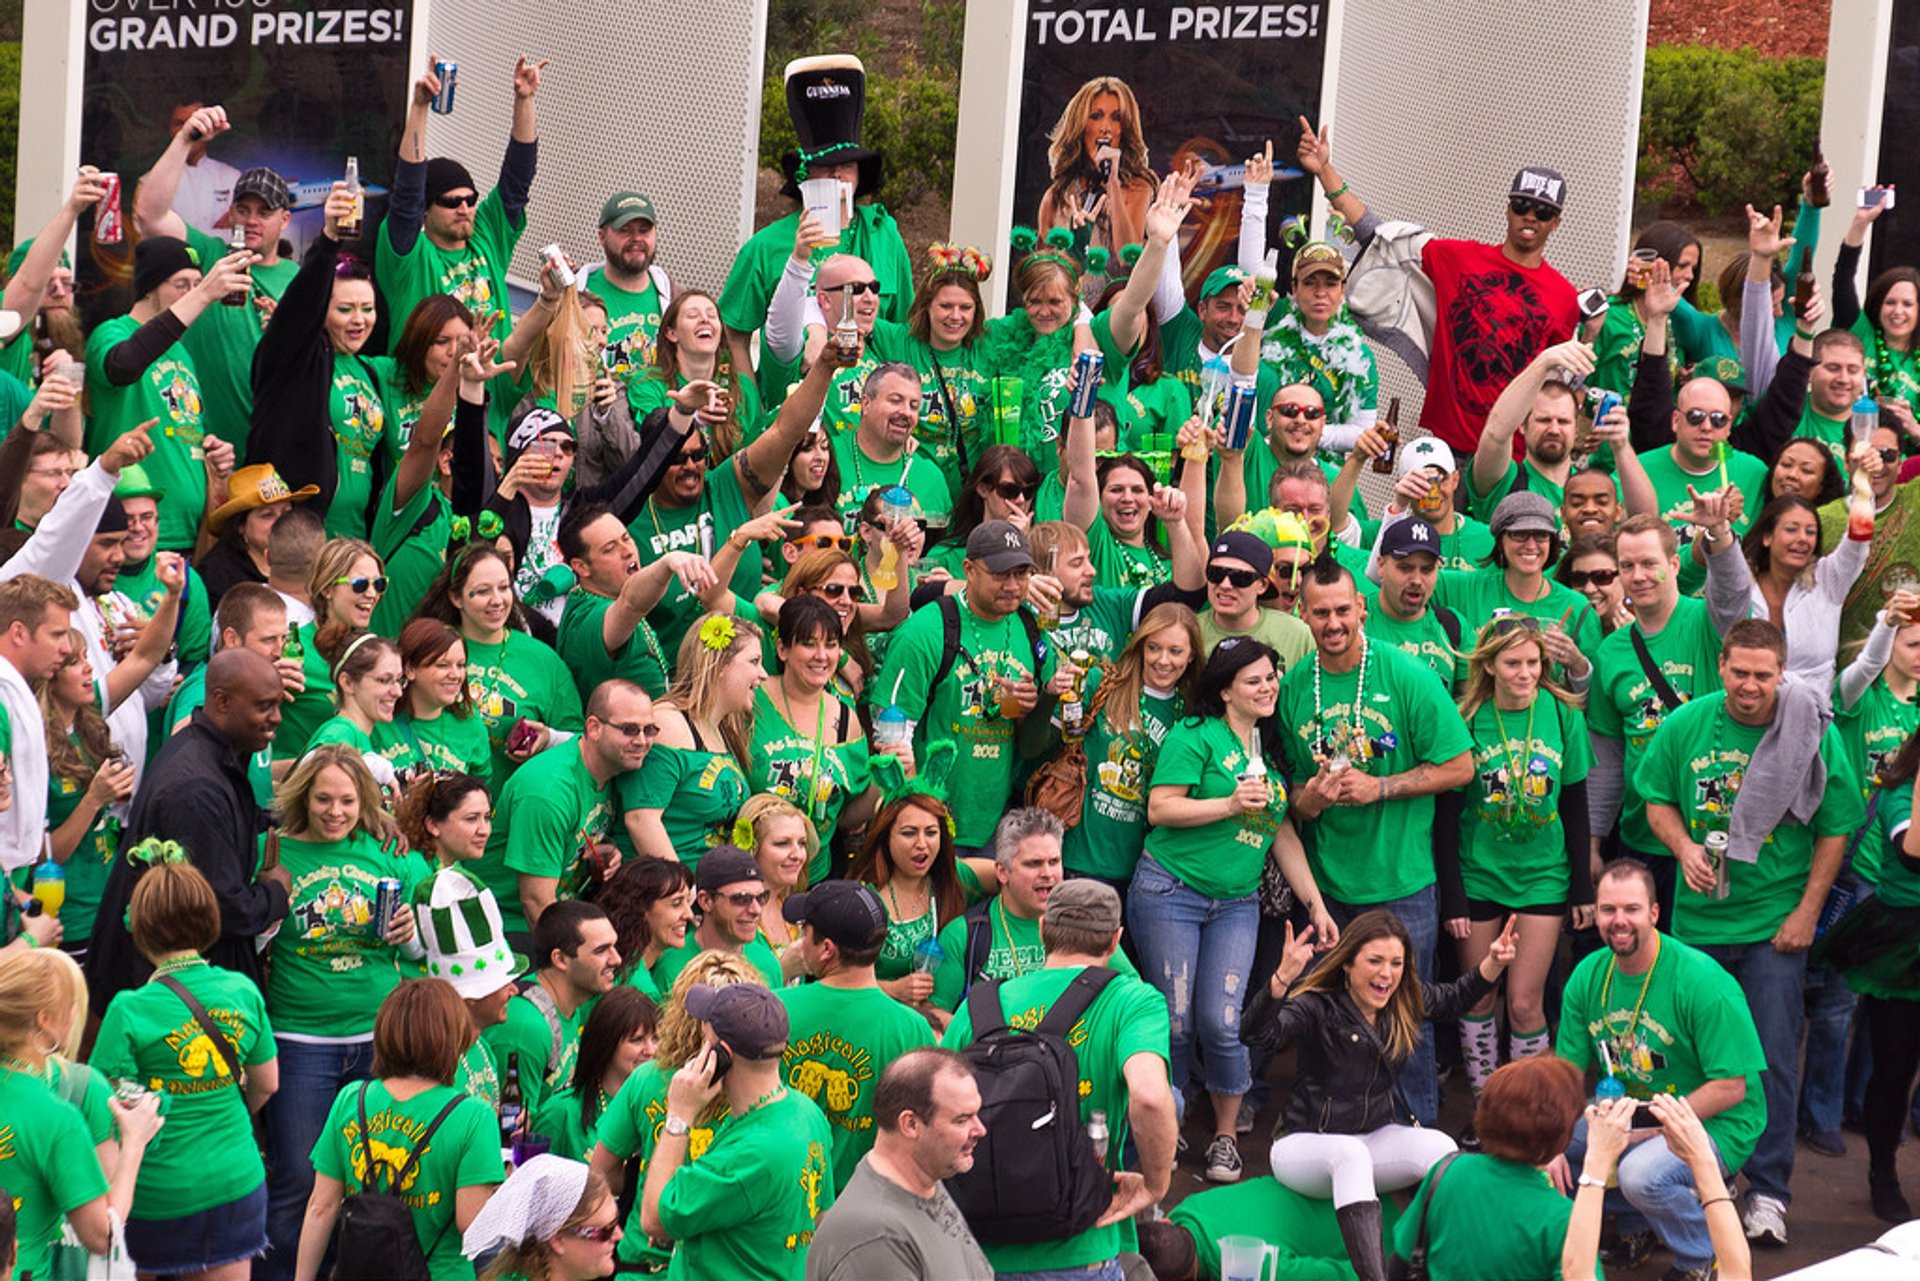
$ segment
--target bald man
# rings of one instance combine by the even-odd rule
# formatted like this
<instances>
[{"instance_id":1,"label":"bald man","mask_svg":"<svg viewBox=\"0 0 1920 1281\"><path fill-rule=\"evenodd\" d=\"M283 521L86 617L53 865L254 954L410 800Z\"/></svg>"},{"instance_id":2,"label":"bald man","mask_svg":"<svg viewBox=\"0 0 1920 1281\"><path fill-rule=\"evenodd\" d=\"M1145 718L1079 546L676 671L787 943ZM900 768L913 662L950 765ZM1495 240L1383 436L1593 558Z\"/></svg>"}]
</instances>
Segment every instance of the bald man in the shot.
<instances>
[{"instance_id":1,"label":"bald man","mask_svg":"<svg viewBox=\"0 0 1920 1281\"><path fill-rule=\"evenodd\" d=\"M267 826L267 813L256 804L246 771L247 760L270 743L281 719L282 686L274 664L249 649L229 649L216 654L207 666L205 705L160 749L136 794L123 839L123 850L150 836L177 842L212 886L221 908L221 938L206 954L209 961L262 982L255 939L281 921L288 912L290 877L280 864L255 871L259 839ZM102 1009L115 993L143 983L152 970L134 948L123 917L135 882L146 869L115 861L105 887L88 960L88 981L94 1009Z\"/></svg>"}]
</instances>

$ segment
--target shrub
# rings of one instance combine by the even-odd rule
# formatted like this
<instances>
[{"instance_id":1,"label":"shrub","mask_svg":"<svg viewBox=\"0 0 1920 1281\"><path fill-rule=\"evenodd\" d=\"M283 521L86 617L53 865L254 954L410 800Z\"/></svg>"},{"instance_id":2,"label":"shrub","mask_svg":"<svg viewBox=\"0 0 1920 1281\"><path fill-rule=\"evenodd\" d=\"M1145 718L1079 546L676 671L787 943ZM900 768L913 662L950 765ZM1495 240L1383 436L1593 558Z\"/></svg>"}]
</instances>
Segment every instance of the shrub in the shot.
<instances>
[{"instance_id":1,"label":"shrub","mask_svg":"<svg viewBox=\"0 0 1920 1281\"><path fill-rule=\"evenodd\" d=\"M1729 50L1700 46L1666 45L1650 49L1646 59L1638 175L1643 202L1690 201L1712 214L1736 210L1745 204L1795 206L1802 174L1809 167L1820 120L1825 60L1807 57L1769 59L1750 49Z\"/></svg>"}]
</instances>

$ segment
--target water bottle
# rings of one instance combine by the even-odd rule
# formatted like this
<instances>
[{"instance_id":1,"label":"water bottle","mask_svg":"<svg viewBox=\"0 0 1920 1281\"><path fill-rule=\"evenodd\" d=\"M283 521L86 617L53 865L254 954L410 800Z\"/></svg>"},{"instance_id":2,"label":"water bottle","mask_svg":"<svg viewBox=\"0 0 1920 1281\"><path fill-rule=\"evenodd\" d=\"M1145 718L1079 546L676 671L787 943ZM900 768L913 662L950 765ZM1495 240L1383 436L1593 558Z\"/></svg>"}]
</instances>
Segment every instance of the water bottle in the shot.
<instances>
[{"instance_id":1,"label":"water bottle","mask_svg":"<svg viewBox=\"0 0 1920 1281\"><path fill-rule=\"evenodd\" d=\"M918 973L932 973L945 959L945 951L936 937L930 935L919 942L913 950L913 972Z\"/></svg>"},{"instance_id":2,"label":"water bottle","mask_svg":"<svg viewBox=\"0 0 1920 1281\"><path fill-rule=\"evenodd\" d=\"M1107 1157L1109 1144L1109 1130L1105 1111L1096 1109L1091 1112L1086 1128L1087 1136L1100 1160L1104 1163Z\"/></svg>"},{"instance_id":3,"label":"water bottle","mask_svg":"<svg viewBox=\"0 0 1920 1281\"><path fill-rule=\"evenodd\" d=\"M913 500L912 495L902 486L894 485L881 492L880 524L890 530L905 520L911 519ZM894 591L899 585L899 549L889 537L882 545L880 562L871 575L874 587L881 591Z\"/></svg>"},{"instance_id":4,"label":"water bottle","mask_svg":"<svg viewBox=\"0 0 1920 1281\"><path fill-rule=\"evenodd\" d=\"M1852 442L1856 447L1869 444L1873 432L1879 427L1879 412L1877 402L1871 397L1863 394L1854 404L1851 412L1850 431Z\"/></svg>"},{"instance_id":5,"label":"water bottle","mask_svg":"<svg viewBox=\"0 0 1920 1281\"><path fill-rule=\"evenodd\" d=\"M33 870L32 898L38 902L47 915L57 917L64 903L66 895L66 879L64 870L49 854Z\"/></svg>"},{"instance_id":6,"label":"water bottle","mask_svg":"<svg viewBox=\"0 0 1920 1281\"><path fill-rule=\"evenodd\" d=\"M906 744L911 741L914 725L903 710L897 706L889 705L874 718L873 724L872 743L877 752L896 744Z\"/></svg>"}]
</instances>

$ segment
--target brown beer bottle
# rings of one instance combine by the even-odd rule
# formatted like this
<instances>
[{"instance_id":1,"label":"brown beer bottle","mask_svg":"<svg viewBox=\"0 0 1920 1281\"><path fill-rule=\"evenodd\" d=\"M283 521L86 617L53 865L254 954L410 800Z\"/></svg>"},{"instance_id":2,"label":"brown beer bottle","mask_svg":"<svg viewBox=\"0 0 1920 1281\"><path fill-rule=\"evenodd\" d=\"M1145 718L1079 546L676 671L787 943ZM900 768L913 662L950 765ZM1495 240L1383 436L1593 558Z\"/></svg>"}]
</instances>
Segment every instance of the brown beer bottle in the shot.
<instances>
[{"instance_id":1,"label":"brown beer bottle","mask_svg":"<svg viewBox=\"0 0 1920 1281\"><path fill-rule=\"evenodd\" d=\"M1390 401L1384 420L1378 427L1387 444L1386 452L1375 458L1370 466L1374 473L1391 475L1394 470L1400 439L1398 428L1398 418L1400 410L1400 398L1394 396Z\"/></svg>"},{"instance_id":2,"label":"brown beer bottle","mask_svg":"<svg viewBox=\"0 0 1920 1281\"><path fill-rule=\"evenodd\" d=\"M1813 162L1810 172L1811 181L1808 199L1810 206L1816 208L1824 208L1829 205L1830 199L1828 188L1830 169L1822 150L1820 141L1816 136L1813 153Z\"/></svg>"},{"instance_id":3,"label":"brown beer bottle","mask_svg":"<svg viewBox=\"0 0 1920 1281\"><path fill-rule=\"evenodd\" d=\"M1804 319L1816 286L1816 278L1809 266L1804 265L1797 275L1793 300L1793 307L1796 318Z\"/></svg>"}]
</instances>

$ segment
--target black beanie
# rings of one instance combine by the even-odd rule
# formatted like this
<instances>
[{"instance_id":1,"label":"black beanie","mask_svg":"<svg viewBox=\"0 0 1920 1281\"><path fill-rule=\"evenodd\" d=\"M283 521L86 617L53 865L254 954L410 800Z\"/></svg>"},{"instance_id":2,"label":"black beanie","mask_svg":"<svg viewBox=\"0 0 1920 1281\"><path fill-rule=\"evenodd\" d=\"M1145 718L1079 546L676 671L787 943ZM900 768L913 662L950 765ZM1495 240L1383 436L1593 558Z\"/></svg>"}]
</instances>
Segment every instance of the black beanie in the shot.
<instances>
[{"instance_id":1,"label":"black beanie","mask_svg":"<svg viewBox=\"0 0 1920 1281\"><path fill-rule=\"evenodd\" d=\"M437 157L427 161L425 192L428 201L433 201L450 191L466 188L478 190L465 167L457 161L446 157Z\"/></svg>"},{"instance_id":2,"label":"black beanie","mask_svg":"<svg viewBox=\"0 0 1920 1281\"><path fill-rule=\"evenodd\" d=\"M94 532L96 536L105 534L124 533L128 528L128 518L121 501L118 497L109 496L107 503L101 513Z\"/></svg>"},{"instance_id":3,"label":"black beanie","mask_svg":"<svg viewBox=\"0 0 1920 1281\"><path fill-rule=\"evenodd\" d=\"M136 247L133 286L135 298L144 297L181 270L203 268L198 256L183 240L174 237L156 236L142 239Z\"/></svg>"}]
</instances>

